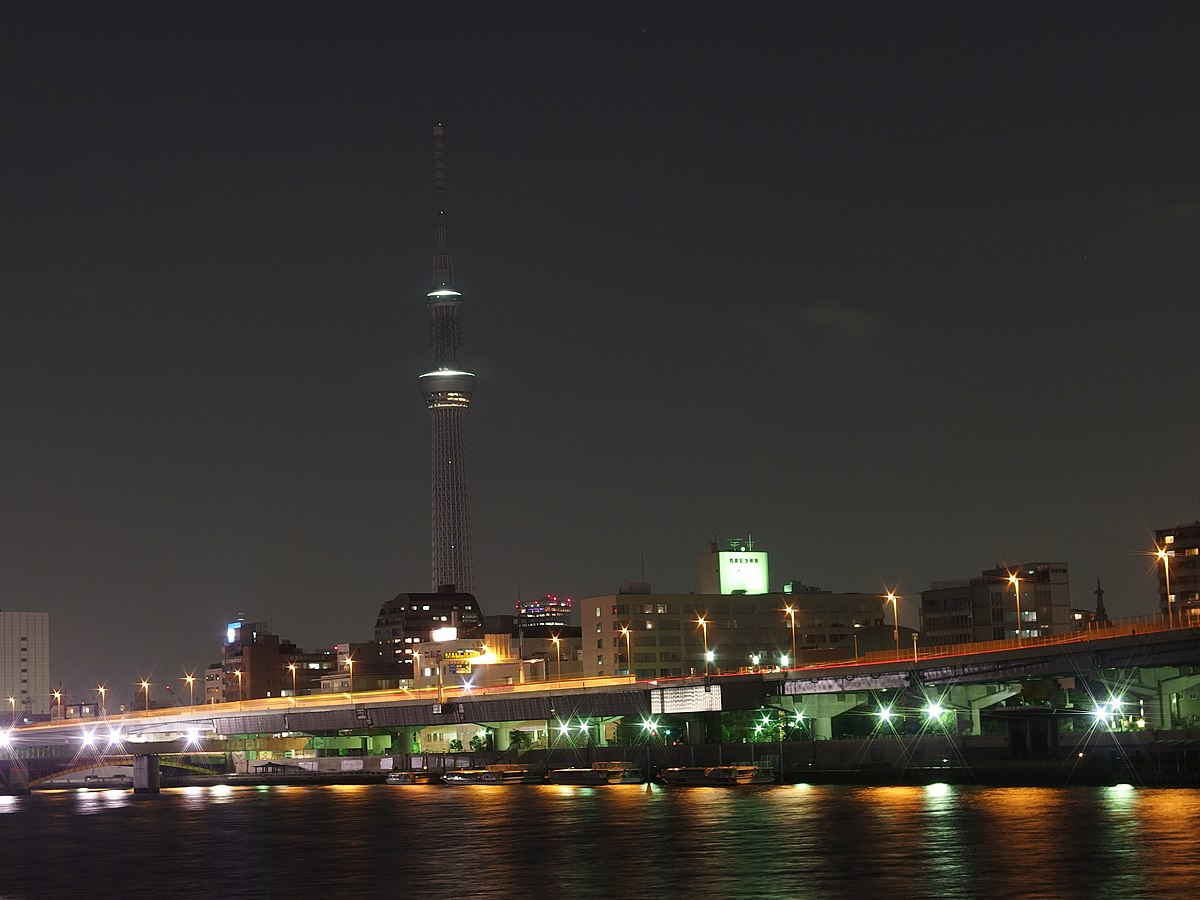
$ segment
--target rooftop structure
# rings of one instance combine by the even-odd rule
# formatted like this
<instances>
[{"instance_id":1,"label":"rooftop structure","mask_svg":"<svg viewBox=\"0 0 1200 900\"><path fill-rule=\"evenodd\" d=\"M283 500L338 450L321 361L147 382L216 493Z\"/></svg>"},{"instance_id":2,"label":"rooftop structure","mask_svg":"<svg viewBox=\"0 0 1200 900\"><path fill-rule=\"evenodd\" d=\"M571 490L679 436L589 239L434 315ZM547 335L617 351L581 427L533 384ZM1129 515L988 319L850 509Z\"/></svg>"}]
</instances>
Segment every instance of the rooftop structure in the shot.
<instances>
[{"instance_id":1,"label":"rooftop structure","mask_svg":"<svg viewBox=\"0 0 1200 900\"><path fill-rule=\"evenodd\" d=\"M452 591L400 594L382 605L375 626L375 640L383 647L383 655L408 666L405 676L411 678L414 661L419 660L420 646L432 640L434 631L449 627L457 629L459 637L474 637L481 633L483 618L482 613L475 599L471 594Z\"/></svg>"}]
</instances>

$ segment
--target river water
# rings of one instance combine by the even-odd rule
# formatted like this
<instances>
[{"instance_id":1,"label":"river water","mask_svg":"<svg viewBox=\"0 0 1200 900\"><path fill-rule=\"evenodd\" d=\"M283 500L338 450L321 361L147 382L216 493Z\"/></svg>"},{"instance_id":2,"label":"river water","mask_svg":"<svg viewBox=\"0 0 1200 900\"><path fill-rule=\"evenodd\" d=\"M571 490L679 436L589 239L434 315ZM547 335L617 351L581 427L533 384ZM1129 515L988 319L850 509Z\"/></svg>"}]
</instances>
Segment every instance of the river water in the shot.
<instances>
[{"instance_id":1,"label":"river water","mask_svg":"<svg viewBox=\"0 0 1200 900\"><path fill-rule=\"evenodd\" d=\"M642 785L593 788L524 785L463 786L183 787L145 798L126 791L37 792L25 797L0 797L0 898L14 898L369 897L445 900L474 897L725 898L929 897L1178 898L1200 896L1200 794L1190 789L1099 788L865 787L772 786L675 789Z\"/></svg>"}]
</instances>

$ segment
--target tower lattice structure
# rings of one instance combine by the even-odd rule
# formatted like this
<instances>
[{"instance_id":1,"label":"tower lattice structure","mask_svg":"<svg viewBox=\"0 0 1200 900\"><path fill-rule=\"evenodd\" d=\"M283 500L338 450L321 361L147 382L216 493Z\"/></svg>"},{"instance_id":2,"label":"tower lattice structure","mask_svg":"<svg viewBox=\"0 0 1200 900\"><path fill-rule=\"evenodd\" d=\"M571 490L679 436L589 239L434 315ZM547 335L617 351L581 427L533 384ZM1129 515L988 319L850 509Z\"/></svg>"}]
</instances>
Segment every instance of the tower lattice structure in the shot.
<instances>
[{"instance_id":1,"label":"tower lattice structure","mask_svg":"<svg viewBox=\"0 0 1200 900\"><path fill-rule=\"evenodd\" d=\"M452 584L459 592L474 593L474 581L465 426L465 417L472 398L475 375L462 369L457 358L461 336L458 312L463 297L453 286L453 265L447 246L445 196L444 129L439 125L434 127L436 253L433 259L434 289L426 295L430 317L431 369L419 376L420 388L431 416L432 434L432 588L436 592Z\"/></svg>"}]
</instances>

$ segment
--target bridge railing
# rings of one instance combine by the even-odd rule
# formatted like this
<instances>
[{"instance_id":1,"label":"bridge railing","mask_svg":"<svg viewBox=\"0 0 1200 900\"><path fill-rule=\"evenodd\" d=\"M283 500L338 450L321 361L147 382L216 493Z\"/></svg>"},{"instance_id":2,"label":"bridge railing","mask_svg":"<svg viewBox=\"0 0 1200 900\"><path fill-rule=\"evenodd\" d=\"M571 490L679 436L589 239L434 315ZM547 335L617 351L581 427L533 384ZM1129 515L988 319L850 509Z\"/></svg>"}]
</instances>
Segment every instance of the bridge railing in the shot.
<instances>
[{"instance_id":1,"label":"bridge railing","mask_svg":"<svg viewBox=\"0 0 1200 900\"><path fill-rule=\"evenodd\" d=\"M904 661L918 662L923 659L976 654L1035 647L1068 644L1128 635L1144 634L1200 628L1200 621L1171 620L1159 613L1120 618L1106 623L1087 623L1083 629L1062 634L932 646L896 651L874 651L848 661L839 661L839 666L864 661L871 664ZM828 664L803 668L827 668Z\"/></svg>"}]
</instances>

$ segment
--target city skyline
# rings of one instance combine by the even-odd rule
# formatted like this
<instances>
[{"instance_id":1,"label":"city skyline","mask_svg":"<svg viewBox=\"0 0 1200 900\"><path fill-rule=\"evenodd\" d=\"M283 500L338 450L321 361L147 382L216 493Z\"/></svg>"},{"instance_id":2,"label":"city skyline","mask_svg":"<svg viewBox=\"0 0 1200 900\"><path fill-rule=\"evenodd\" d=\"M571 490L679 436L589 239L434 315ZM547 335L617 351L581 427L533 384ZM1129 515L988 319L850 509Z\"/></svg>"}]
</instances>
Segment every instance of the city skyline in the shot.
<instances>
[{"instance_id":1,"label":"city skyline","mask_svg":"<svg viewBox=\"0 0 1200 900\"><path fill-rule=\"evenodd\" d=\"M1090 607L1097 576L1114 618L1156 609L1153 530L1200 519L1200 487L1174 471L1199 429L1185 406L1196 330L1200 204L1194 63L1175 10L1102 4L972 10L945 4L764 8L751 20L715 6L538 14L465 7L448 13L365 4L353 15L301 3L282 22L266 9L203 11L131 3L112 10L65 4L10 15L1 92L10 239L1 243L0 287L10 318L3 340L0 609L50 612L54 680L75 685L168 677L218 658L223 626L241 613L308 648L368 638L381 602L429 583L428 417L416 408L411 381L427 364L429 127L443 121L452 140L456 281L472 302L463 335L484 390L473 399L469 440L477 599L489 615L550 591L585 599L643 579L664 593L696 590L695 559L707 540L752 535L771 553L773 588L793 579L839 591L897 590L912 598L932 583L1037 558L1070 565L1073 606ZM455 33L454 67L424 36Z\"/></svg>"}]
</instances>

